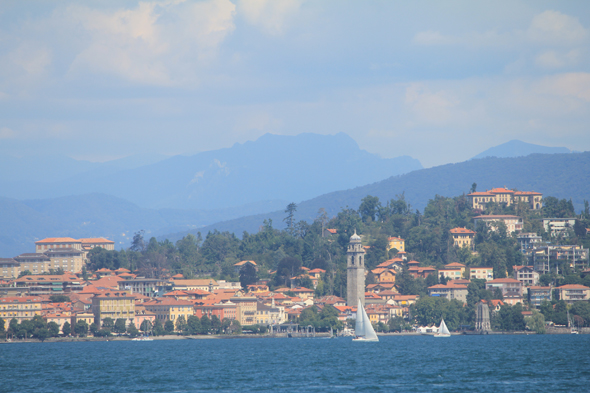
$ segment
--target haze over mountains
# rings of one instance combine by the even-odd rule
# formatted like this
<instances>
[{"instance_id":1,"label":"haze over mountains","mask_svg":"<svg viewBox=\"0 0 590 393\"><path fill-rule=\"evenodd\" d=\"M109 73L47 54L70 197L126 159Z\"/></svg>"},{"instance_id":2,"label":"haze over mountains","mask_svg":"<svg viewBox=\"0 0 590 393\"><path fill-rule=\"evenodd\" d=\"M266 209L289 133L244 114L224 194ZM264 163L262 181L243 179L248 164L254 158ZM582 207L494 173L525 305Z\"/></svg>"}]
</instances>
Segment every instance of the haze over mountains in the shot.
<instances>
[{"instance_id":1,"label":"haze over mountains","mask_svg":"<svg viewBox=\"0 0 590 393\"><path fill-rule=\"evenodd\" d=\"M126 247L134 232L144 229L147 237L154 236L175 240L190 232L206 232L213 229L229 230L239 235L245 230L256 232L264 219L271 218L276 227L283 227L284 207L290 202L298 202L297 220L313 220L321 206L332 216L347 205L356 209L367 194L378 196L384 203L402 192L415 209L422 209L433 195L455 196L468 191L474 181L480 190L500 186L536 191L562 198L572 198L578 209L589 193L590 153L570 154L537 154L516 158L486 158L420 170L420 162L410 157L383 159L360 149L354 140L344 134L329 136L302 134L295 137L265 135L258 140L215 151L202 153L189 157L137 156L101 164L82 162L61 157L55 160L40 157L36 165L9 167L21 161L4 157L0 162L0 257L11 257L24 252L32 252L34 240L51 236L91 237L102 236L115 240L117 247ZM535 145L524 144L524 149L536 149Z\"/></svg>"},{"instance_id":2,"label":"haze over mountains","mask_svg":"<svg viewBox=\"0 0 590 393\"><path fill-rule=\"evenodd\" d=\"M570 149L563 147L550 147L527 143L519 140L512 140L506 143L490 148L472 158L475 159L490 157L506 158L507 157L522 157L537 153L544 154L571 153Z\"/></svg>"}]
</instances>

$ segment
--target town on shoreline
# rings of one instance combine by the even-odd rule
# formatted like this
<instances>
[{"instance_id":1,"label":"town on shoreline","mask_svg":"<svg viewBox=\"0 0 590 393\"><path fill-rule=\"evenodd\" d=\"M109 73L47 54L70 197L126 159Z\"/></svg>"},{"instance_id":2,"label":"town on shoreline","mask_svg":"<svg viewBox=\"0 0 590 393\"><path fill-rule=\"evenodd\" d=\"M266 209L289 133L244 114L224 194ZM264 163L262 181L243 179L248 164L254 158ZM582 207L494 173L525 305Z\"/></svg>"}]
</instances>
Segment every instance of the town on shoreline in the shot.
<instances>
[{"instance_id":1,"label":"town on shoreline","mask_svg":"<svg viewBox=\"0 0 590 393\"><path fill-rule=\"evenodd\" d=\"M142 230L136 233L130 249L116 251L114 242L104 238L49 237L35 242L35 252L0 259L0 332L5 342L110 340L147 339L196 339L264 337L328 337L353 335L358 305L362 304L376 332L382 335L435 335L443 317L453 334L590 334L590 275L588 246L590 242L590 212L588 206L577 216L570 202L539 194L501 188L478 192L474 183L469 194L453 198L435 197L423 212L413 211L401 195L384 205L376 197L366 196L357 210L347 208L331 219L321 209L314 224L295 221L296 204L286 206L286 230L275 230L267 220L256 235L245 233L241 240L229 233L210 232L203 241L201 235L187 235L176 243L144 239Z\"/></svg>"}]
</instances>

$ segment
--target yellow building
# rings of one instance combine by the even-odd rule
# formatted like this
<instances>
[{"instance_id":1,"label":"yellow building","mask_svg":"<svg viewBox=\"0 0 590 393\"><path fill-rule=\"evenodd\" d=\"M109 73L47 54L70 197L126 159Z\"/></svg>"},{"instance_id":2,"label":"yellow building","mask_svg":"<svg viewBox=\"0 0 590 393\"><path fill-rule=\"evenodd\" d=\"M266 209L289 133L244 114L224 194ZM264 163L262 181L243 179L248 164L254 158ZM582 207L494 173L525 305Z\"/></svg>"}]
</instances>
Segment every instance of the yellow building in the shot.
<instances>
[{"instance_id":1,"label":"yellow building","mask_svg":"<svg viewBox=\"0 0 590 393\"><path fill-rule=\"evenodd\" d=\"M493 202L494 203L502 203L509 206L515 203L526 204L531 210L538 210L542 208L542 194L534 191L516 191L508 189L504 187L505 188L495 188L482 192L474 192L467 195L471 199L472 208L477 209L484 210L487 203Z\"/></svg>"},{"instance_id":2,"label":"yellow building","mask_svg":"<svg viewBox=\"0 0 590 393\"><path fill-rule=\"evenodd\" d=\"M396 271L393 269L381 268L377 268L370 271L372 272L375 278L375 282L378 283L394 283L396 278Z\"/></svg>"},{"instance_id":3,"label":"yellow building","mask_svg":"<svg viewBox=\"0 0 590 393\"><path fill-rule=\"evenodd\" d=\"M94 316L94 322L100 324L105 318L109 317L114 320L122 318L127 319L127 324L135 319L135 298L124 291L108 291L92 297L92 309Z\"/></svg>"},{"instance_id":4,"label":"yellow building","mask_svg":"<svg viewBox=\"0 0 590 393\"><path fill-rule=\"evenodd\" d=\"M173 290L185 291L196 290L203 290L212 293L219 288L218 284L215 280L209 279L172 279L173 286Z\"/></svg>"},{"instance_id":5,"label":"yellow building","mask_svg":"<svg viewBox=\"0 0 590 393\"><path fill-rule=\"evenodd\" d=\"M462 248L462 247L466 247L473 250L474 242L474 237L476 232L469 230L465 228L458 227L450 230L451 235L453 239L454 246Z\"/></svg>"},{"instance_id":6,"label":"yellow building","mask_svg":"<svg viewBox=\"0 0 590 393\"><path fill-rule=\"evenodd\" d=\"M388 242L387 251L388 251L394 248L399 252L405 252L405 240L398 237L390 237L388 238Z\"/></svg>"},{"instance_id":7,"label":"yellow building","mask_svg":"<svg viewBox=\"0 0 590 393\"><path fill-rule=\"evenodd\" d=\"M36 315L40 315L42 310L41 302L42 302L41 297L33 296L25 296L23 297L6 297L0 298L0 316L4 319L6 324L5 329L9 328L7 326L11 319L16 318L19 323L24 320L30 320Z\"/></svg>"},{"instance_id":8,"label":"yellow building","mask_svg":"<svg viewBox=\"0 0 590 393\"><path fill-rule=\"evenodd\" d=\"M17 261L12 258L0 258L0 278L7 279L14 279L18 277L20 273L20 265Z\"/></svg>"},{"instance_id":9,"label":"yellow building","mask_svg":"<svg viewBox=\"0 0 590 393\"><path fill-rule=\"evenodd\" d=\"M236 310L237 314L236 317L239 321L242 326L256 324L257 306L257 298L253 297L241 296L230 297L230 302L236 304Z\"/></svg>"},{"instance_id":10,"label":"yellow building","mask_svg":"<svg viewBox=\"0 0 590 393\"><path fill-rule=\"evenodd\" d=\"M49 269L53 269L56 270L60 268L67 272L80 273L84 264L84 252L74 248L60 248L58 249L50 249L43 253L50 258Z\"/></svg>"},{"instance_id":11,"label":"yellow building","mask_svg":"<svg viewBox=\"0 0 590 393\"><path fill-rule=\"evenodd\" d=\"M158 298L142 303L146 310L156 315L156 320L161 320L164 324L168 319L175 323L181 315L187 320L192 315L194 315L194 305L192 302L184 300L177 300L169 297L167 298Z\"/></svg>"},{"instance_id":12,"label":"yellow building","mask_svg":"<svg viewBox=\"0 0 590 393\"><path fill-rule=\"evenodd\" d=\"M490 281L494 279L493 271L493 267L470 267L469 270L469 275L470 279L485 279L486 281Z\"/></svg>"}]
</instances>

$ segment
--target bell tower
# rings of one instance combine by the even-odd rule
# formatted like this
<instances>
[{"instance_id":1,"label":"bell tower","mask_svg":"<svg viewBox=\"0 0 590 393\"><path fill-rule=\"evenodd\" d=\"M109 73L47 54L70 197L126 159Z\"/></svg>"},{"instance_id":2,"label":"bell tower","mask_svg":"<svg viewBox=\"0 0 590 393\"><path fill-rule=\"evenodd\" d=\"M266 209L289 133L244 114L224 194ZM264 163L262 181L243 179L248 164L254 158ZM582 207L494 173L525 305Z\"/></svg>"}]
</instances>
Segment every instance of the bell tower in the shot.
<instances>
[{"instance_id":1,"label":"bell tower","mask_svg":"<svg viewBox=\"0 0 590 393\"><path fill-rule=\"evenodd\" d=\"M355 230L354 234L351 236L347 252L347 306L357 307L359 298L364 307L365 301L365 274L364 261L365 251L362 246L361 241L361 237L357 235Z\"/></svg>"}]
</instances>

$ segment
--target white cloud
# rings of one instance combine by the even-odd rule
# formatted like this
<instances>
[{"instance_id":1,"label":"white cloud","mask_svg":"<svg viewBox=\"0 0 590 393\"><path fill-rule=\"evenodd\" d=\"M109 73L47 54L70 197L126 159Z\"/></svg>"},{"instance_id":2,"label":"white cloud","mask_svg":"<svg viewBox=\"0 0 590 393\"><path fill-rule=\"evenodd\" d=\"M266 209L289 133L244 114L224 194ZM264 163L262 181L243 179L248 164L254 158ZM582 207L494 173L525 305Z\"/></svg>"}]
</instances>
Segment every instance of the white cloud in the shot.
<instances>
[{"instance_id":1,"label":"white cloud","mask_svg":"<svg viewBox=\"0 0 590 393\"><path fill-rule=\"evenodd\" d=\"M536 56L535 60L535 64L543 68L554 69L561 68L577 64L578 59L580 55L580 51L576 49L564 53L552 50L546 51Z\"/></svg>"},{"instance_id":2,"label":"white cloud","mask_svg":"<svg viewBox=\"0 0 590 393\"><path fill-rule=\"evenodd\" d=\"M235 28L233 21L235 6L228 0L209 0L200 3L170 2L141 2L135 9L120 9L113 11L101 11L79 6L73 6L68 9L68 14L81 24L90 37L89 41L82 51L77 55L71 66L71 72L89 72L113 74L127 80L143 84L163 85L182 84L195 79L199 68L215 57L216 51L224 40Z\"/></svg>"},{"instance_id":3,"label":"white cloud","mask_svg":"<svg viewBox=\"0 0 590 393\"><path fill-rule=\"evenodd\" d=\"M557 11L549 10L534 17L527 31L527 35L530 40L543 44L554 45L577 45L585 41L588 37L588 30L583 27L577 18L563 14Z\"/></svg>"},{"instance_id":4,"label":"white cloud","mask_svg":"<svg viewBox=\"0 0 590 393\"><path fill-rule=\"evenodd\" d=\"M416 115L412 123L420 123L443 124L448 122L452 116L452 109L458 105L459 101L455 98L451 97L446 91L431 92L423 83L414 83L406 88L405 95L405 101L412 109Z\"/></svg>"},{"instance_id":5,"label":"white cloud","mask_svg":"<svg viewBox=\"0 0 590 393\"><path fill-rule=\"evenodd\" d=\"M11 139L16 137L16 132L13 130L7 127L4 127L0 128L0 139Z\"/></svg>"},{"instance_id":6,"label":"white cloud","mask_svg":"<svg viewBox=\"0 0 590 393\"><path fill-rule=\"evenodd\" d=\"M302 3L302 0L238 0L238 12L243 14L244 18L251 24L257 26L267 33L273 35L280 35L284 33L288 25L289 18L297 13Z\"/></svg>"},{"instance_id":7,"label":"white cloud","mask_svg":"<svg viewBox=\"0 0 590 393\"><path fill-rule=\"evenodd\" d=\"M590 73L567 73L543 78L542 80L535 84L535 89L537 93L545 94L563 98L571 98L588 102L590 102ZM586 104L584 108L589 109Z\"/></svg>"},{"instance_id":8,"label":"white cloud","mask_svg":"<svg viewBox=\"0 0 590 393\"><path fill-rule=\"evenodd\" d=\"M413 42L420 45L447 45L457 43L458 40L454 37L450 36L444 36L438 31L432 31L427 31L419 32L413 37Z\"/></svg>"},{"instance_id":9,"label":"white cloud","mask_svg":"<svg viewBox=\"0 0 590 393\"><path fill-rule=\"evenodd\" d=\"M47 68L51 63L52 59L51 52L48 48L32 43L23 43L11 52L8 55L8 61L26 72L29 76L40 76L45 73Z\"/></svg>"}]
</instances>

